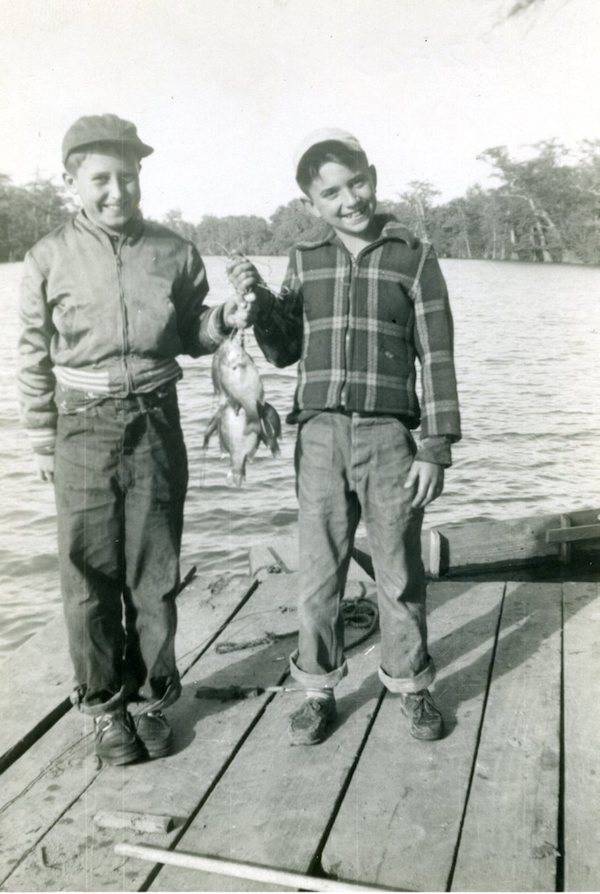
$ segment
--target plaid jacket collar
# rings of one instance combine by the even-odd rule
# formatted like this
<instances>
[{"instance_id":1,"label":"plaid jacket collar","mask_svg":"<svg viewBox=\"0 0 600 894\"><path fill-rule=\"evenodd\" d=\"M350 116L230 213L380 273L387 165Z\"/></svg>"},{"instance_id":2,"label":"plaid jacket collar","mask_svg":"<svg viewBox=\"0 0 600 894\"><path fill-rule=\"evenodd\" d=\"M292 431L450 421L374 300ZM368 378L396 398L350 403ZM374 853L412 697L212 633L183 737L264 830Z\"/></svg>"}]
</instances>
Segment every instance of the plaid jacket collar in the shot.
<instances>
[{"instance_id":1,"label":"plaid jacket collar","mask_svg":"<svg viewBox=\"0 0 600 894\"><path fill-rule=\"evenodd\" d=\"M373 248L388 241L400 241L410 246L414 241L414 236L407 228L402 225L392 216L388 214L377 214L375 218L381 225L380 235L361 251L369 251ZM334 228L330 228L321 240L310 242L300 242L295 246L300 250L310 250L322 247L328 245L334 245L343 248L345 252L347 250L336 232Z\"/></svg>"}]
</instances>

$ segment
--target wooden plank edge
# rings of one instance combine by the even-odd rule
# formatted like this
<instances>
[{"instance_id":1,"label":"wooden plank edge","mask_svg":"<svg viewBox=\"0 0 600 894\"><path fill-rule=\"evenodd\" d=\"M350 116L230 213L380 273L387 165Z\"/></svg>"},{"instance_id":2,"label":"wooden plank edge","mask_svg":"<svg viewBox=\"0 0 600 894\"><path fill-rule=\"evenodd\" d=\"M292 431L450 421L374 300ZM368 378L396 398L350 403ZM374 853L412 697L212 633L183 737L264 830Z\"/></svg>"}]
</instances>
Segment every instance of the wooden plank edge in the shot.
<instances>
[{"instance_id":1,"label":"wooden plank edge","mask_svg":"<svg viewBox=\"0 0 600 894\"><path fill-rule=\"evenodd\" d=\"M0 757L0 775L17 760L64 716L73 706L72 700L68 696L52 709L26 734L17 742L3 753Z\"/></svg>"}]
</instances>

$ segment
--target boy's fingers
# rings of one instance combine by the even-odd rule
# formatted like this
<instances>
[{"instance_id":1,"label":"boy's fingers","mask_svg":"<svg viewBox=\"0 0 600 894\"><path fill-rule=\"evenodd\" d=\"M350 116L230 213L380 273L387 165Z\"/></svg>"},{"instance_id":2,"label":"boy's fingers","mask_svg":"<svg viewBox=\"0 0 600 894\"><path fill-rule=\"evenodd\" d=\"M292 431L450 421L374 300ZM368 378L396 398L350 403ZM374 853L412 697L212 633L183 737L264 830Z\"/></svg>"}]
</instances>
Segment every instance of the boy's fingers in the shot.
<instances>
[{"instance_id":1,"label":"boy's fingers","mask_svg":"<svg viewBox=\"0 0 600 894\"><path fill-rule=\"evenodd\" d=\"M415 466L413 465L410 470L407 476L404 486L405 489L410 489L415 486L415 481L417 476Z\"/></svg>"},{"instance_id":2,"label":"boy's fingers","mask_svg":"<svg viewBox=\"0 0 600 894\"><path fill-rule=\"evenodd\" d=\"M422 479L424 478L419 478L418 486L417 491L415 495L411 504L413 508L421 508L425 495L427 491L427 483Z\"/></svg>"},{"instance_id":3,"label":"boy's fingers","mask_svg":"<svg viewBox=\"0 0 600 894\"><path fill-rule=\"evenodd\" d=\"M235 258L228 261L226 265L226 270L228 274L237 276L244 272L253 269L253 265L247 260L239 258Z\"/></svg>"},{"instance_id":4,"label":"boy's fingers","mask_svg":"<svg viewBox=\"0 0 600 894\"><path fill-rule=\"evenodd\" d=\"M427 506L435 499L437 495L435 486L433 482L428 487L423 503L423 506Z\"/></svg>"},{"instance_id":5,"label":"boy's fingers","mask_svg":"<svg viewBox=\"0 0 600 894\"><path fill-rule=\"evenodd\" d=\"M244 289L250 291L256 284L256 276L250 273L247 273L238 277L237 285L240 289Z\"/></svg>"}]
</instances>

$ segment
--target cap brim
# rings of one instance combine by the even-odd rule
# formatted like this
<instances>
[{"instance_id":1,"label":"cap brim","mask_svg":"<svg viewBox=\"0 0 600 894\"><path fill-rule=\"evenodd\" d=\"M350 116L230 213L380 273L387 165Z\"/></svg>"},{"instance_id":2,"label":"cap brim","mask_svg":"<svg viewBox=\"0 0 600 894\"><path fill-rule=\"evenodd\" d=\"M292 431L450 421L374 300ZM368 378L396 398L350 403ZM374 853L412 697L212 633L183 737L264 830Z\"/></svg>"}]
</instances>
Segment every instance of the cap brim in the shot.
<instances>
[{"instance_id":1,"label":"cap brim","mask_svg":"<svg viewBox=\"0 0 600 894\"><path fill-rule=\"evenodd\" d=\"M137 149L140 157L146 157L154 152L154 148L140 141L138 144L135 144Z\"/></svg>"},{"instance_id":2,"label":"cap brim","mask_svg":"<svg viewBox=\"0 0 600 894\"><path fill-rule=\"evenodd\" d=\"M154 148L144 143L140 140L134 141L129 140L107 139L95 139L88 142L79 144L69 148L67 152L63 154L63 163L65 163L70 155L75 152L83 152L89 147L99 143L112 144L123 147L126 146L134 150L139 158L143 158L148 156L154 152Z\"/></svg>"}]
</instances>

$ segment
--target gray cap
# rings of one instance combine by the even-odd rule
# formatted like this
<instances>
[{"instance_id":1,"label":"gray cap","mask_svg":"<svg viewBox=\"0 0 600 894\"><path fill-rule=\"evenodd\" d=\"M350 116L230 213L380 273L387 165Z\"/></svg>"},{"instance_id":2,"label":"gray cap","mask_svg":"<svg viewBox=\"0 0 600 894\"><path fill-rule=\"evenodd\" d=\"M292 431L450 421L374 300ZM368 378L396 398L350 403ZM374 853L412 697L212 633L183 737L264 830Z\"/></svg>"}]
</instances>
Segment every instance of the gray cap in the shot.
<instances>
[{"instance_id":1,"label":"gray cap","mask_svg":"<svg viewBox=\"0 0 600 894\"><path fill-rule=\"evenodd\" d=\"M132 148L140 158L148 156L153 152L153 148L141 141L134 124L113 114L105 114L96 116L85 116L78 119L67 131L62 141L62 155L64 164L71 152L84 149L88 145L99 142L106 143L113 143L125 148Z\"/></svg>"},{"instance_id":2,"label":"gray cap","mask_svg":"<svg viewBox=\"0 0 600 894\"><path fill-rule=\"evenodd\" d=\"M296 173L304 155L316 145L327 142L337 142L342 144L354 152L364 152L364 150L356 137L348 132L338 128L320 128L309 133L297 147L294 158Z\"/></svg>"}]
</instances>

